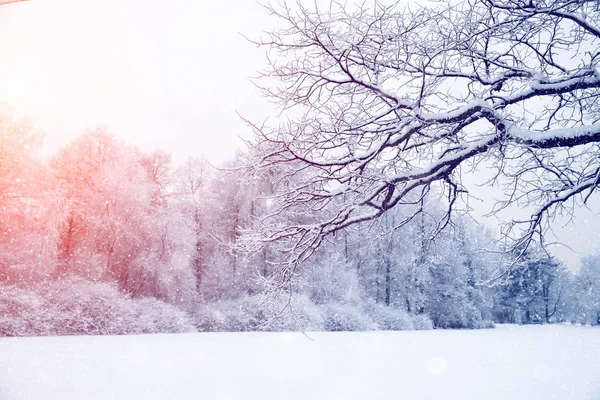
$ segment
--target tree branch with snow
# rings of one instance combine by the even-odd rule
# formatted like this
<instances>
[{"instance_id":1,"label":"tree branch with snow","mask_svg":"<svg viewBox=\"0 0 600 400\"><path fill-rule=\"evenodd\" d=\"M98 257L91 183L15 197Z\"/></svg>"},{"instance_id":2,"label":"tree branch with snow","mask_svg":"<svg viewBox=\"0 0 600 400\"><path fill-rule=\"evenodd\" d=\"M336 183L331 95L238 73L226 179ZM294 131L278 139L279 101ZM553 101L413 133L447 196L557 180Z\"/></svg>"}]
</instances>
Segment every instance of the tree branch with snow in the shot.
<instances>
[{"instance_id":1,"label":"tree branch with snow","mask_svg":"<svg viewBox=\"0 0 600 400\"><path fill-rule=\"evenodd\" d=\"M502 184L504 195L492 209L494 213L513 205L525 205L533 210L530 219L507 221L504 232L518 248L535 239L543 243L543 233L556 212L569 211L590 198L599 183L600 160L597 156L600 139L600 7L598 1L572 0L472 0L454 4L400 8L399 4L388 6L377 2L357 8L331 1L328 7L310 9L302 4L265 7L282 25L255 42L267 50L270 63L257 82L264 94L279 104L282 118L275 126L254 125L256 137L250 171L276 170L281 177L272 207L273 213L260 222L253 234L255 245L284 240L287 269L304 261L326 236L350 226L375 220L394 207L422 202L423 197L440 196L446 199L447 209L439 224L441 230L458 210L468 211L469 188L462 182L464 172L481 164L493 166L493 180ZM305 214L310 223L298 224L284 213Z\"/></svg>"}]
</instances>

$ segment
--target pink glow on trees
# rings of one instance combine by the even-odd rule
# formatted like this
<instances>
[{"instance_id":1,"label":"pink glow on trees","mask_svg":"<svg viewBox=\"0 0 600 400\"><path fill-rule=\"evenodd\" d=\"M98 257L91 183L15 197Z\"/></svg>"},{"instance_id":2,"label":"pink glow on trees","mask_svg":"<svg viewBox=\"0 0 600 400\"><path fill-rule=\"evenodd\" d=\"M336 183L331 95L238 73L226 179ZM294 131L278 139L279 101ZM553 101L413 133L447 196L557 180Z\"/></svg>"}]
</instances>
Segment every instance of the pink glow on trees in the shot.
<instances>
[{"instance_id":1,"label":"pink glow on trees","mask_svg":"<svg viewBox=\"0 0 600 400\"><path fill-rule=\"evenodd\" d=\"M136 295L154 296L173 302L190 302L193 295L194 279L188 266L193 250L189 244L190 233L181 217L166 202L169 158L164 156L143 155L136 148L126 145L101 129L83 135L67 147L62 149L52 162L53 170L66 199L67 215L62 225L60 249L60 272L66 274L76 273L92 279L115 280L122 289Z\"/></svg>"},{"instance_id":2,"label":"pink glow on trees","mask_svg":"<svg viewBox=\"0 0 600 400\"><path fill-rule=\"evenodd\" d=\"M25 283L38 281L53 273L56 263L56 244L58 237L58 226L61 214L60 199L54 192L54 183L50 170L35 156L41 143L41 136L35 132L30 122L17 116L11 108L0 108L0 281L19 282Z\"/></svg>"}]
</instances>

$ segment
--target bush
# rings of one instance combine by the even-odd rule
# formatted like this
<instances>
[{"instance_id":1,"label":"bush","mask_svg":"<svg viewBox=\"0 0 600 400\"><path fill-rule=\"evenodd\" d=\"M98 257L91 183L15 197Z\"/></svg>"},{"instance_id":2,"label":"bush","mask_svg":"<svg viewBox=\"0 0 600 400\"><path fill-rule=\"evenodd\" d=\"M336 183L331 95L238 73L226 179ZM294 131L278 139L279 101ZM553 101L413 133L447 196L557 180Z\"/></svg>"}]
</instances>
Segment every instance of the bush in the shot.
<instances>
[{"instance_id":1,"label":"bush","mask_svg":"<svg viewBox=\"0 0 600 400\"><path fill-rule=\"evenodd\" d=\"M420 315L411 315L412 321L413 319L414 329L417 330L426 330L433 329L434 325L432 321L428 315L422 314Z\"/></svg>"},{"instance_id":2,"label":"bush","mask_svg":"<svg viewBox=\"0 0 600 400\"><path fill-rule=\"evenodd\" d=\"M330 303L323 306L325 314L325 324L324 329L327 331L368 331L377 329L377 325L372 318L359 308L350 304Z\"/></svg>"},{"instance_id":3,"label":"bush","mask_svg":"<svg viewBox=\"0 0 600 400\"><path fill-rule=\"evenodd\" d=\"M470 303L466 302L458 304L456 301L448 300L445 303L439 302L435 308L431 312L430 316L436 328L451 329L476 329L493 328L494 326L492 322L482 318L481 312L477 307Z\"/></svg>"},{"instance_id":4,"label":"bush","mask_svg":"<svg viewBox=\"0 0 600 400\"><path fill-rule=\"evenodd\" d=\"M38 311L43 300L39 295L11 286L0 285L0 336L21 336L36 335L39 329L39 323L37 319L42 315Z\"/></svg>"},{"instance_id":5,"label":"bush","mask_svg":"<svg viewBox=\"0 0 600 400\"><path fill-rule=\"evenodd\" d=\"M375 303L370 303L366 305L366 311L374 320L377 325L377 329L382 330L407 330L432 329L433 325L430 319L425 315L412 315L403 310Z\"/></svg>"},{"instance_id":6,"label":"bush","mask_svg":"<svg viewBox=\"0 0 600 400\"><path fill-rule=\"evenodd\" d=\"M211 332L240 332L257 330L260 323L256 310L252 304L252 298L246 298L235 300L221 301L207 305L200 306L196 311L194 316L196 328L200 331Z\"/></svg>"},{"instance_id":7,"label":"bush","mask_svg":"<svg viewBox=\"0 0 600 400\"><path fill-rule=\"evenodd\" d=\"M402 310L370 302L363 304L332 302L321 304L316 304L305 295L294 294L291 299L286 296L275 298L265 303L263 296L248 296L232 300L217 302L199 307L195 314L196 327L201 331L215 331L232 332L255 331L344 331L399 330L432 329L434 325L427 315L411 315Z\"/></svg>"},{"instance_id":8,"label":"bush","mask_svg":"<svg viewBox=\"0 0 600 400\"><path fill-rule=\"evenodd\" d=\"M313 303L306 296L297 294L290 299L285 296L273 298L266 302L264 297L259 295L242 297L234 300L217 302L199 307L195 315L196 325L200 331L223 331L230 332L253 331L287 331L310 330L322 330L324 323L323 315L318 306Z\"/></svg>"},{"instance_id":9,"label":"bush","mask_svg":"<svg viewBox=\"0 0 600 400\"><path fill-rule=\"evenodd\" d=\"M43 285L35 292L26 291L12 286L0 285L0 335L5 336L86 335L107 335L153 333L169 333L190 332L195 330L188 316L183 312L172 306L152 298L134 299L118 290L115 284L92 282L77 278L74 278Z\"/></svg>"}]
</instances>

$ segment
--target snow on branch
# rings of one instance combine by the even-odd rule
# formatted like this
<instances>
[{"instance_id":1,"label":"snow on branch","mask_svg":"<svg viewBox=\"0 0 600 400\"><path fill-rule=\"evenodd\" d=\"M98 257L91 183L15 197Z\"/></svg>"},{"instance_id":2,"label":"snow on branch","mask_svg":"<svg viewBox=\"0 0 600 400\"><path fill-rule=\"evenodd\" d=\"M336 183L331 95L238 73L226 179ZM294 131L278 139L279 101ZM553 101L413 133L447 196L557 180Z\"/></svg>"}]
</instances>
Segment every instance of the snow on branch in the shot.
<instances>
[{"instance_id":1,"label":"snow on branch","mask_svg":"<svg viewBox=\"0 0 600 400\"><path fill-rule=\"evenodd\" d=\"M254 173L267 170L279 177L272 215L262 220L252 237L260 242L284 240L285 265L296 265L309 256L325 237L346 228L376 220L391 208L408 205L416 215L424 211L417 205L430 196L442 197L447 207L438 224L444 228L456 211L468 211L469 191L462 179L465 170L481 163L495 167L493 179L502 185L505 194L492 209L493 213L516 204L532 211L531 220L507 222L505 231L516 246L533 239L534 231L542 242L545 225L562 206L573 211L577 201L571 202L585 191L587 200L599 182L593 173L600 163L596 155L600 138L600 39L599 33L600 9L596 1L554 0L476 0L442 8L416 7L403 9L398 5L352 6L331 2L328 8L311 9L299 3L294 6L266 7L284 25L254 42L268 51L270 66L256 82L264 94L280 104L282 119L272 126L255 126L256 139L249 170Z\"/></svg>"}]
</instances>

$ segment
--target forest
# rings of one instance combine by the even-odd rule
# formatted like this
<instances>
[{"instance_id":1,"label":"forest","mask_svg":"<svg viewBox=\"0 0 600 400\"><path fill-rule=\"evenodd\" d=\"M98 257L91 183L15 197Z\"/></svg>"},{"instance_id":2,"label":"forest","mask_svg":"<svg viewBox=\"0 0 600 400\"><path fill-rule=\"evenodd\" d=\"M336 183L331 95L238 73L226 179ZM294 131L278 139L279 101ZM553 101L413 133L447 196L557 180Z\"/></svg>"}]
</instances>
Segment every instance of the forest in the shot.
<instances>
[{"instance_id":1,"label":"forest","mask_svg":"<svg viewBox=\"0 0 600 400\"><path fill-rule=\"evenodd\" d=\"M251 81L271 104L277 117L261 123L242 117L252 138L244 137L245 147L230 160L214 166L200 157L174 161L167 151L146 152L124 141L108 127L89 130L51 155L42 155L43 136L32 122L11 107L0 107L0 336L216 331L344 331L487 328L497 323L535 324L566 323L600 325L600 253L585 256L578 271L570 270L548 252L558 220L573 220L579 208L594 209L600 178L600 9L598 0L475 0L414 6L394 1L348 5L337 2L266 5L261 10L273 19L260 36L246 40L266 56L266 65ZM469 175L485 174L483 183L497 192L487 206L491 219L477 220L470 205L476 198ZM0 0L0 5L23 1Z\"/></svg>"},{"instance_id":2,"label":"forest","mask_svg":"<svg viewBox=\"0 0 600 400\"><path fill-rule=\"evenodd\" d=\"M246 244L256 235L255 225L272 210L278 184L291 184L278 170L250 179L247 169L237 168L252 158L252 148L217 167L193 157L180 164L173 163L168 152L145 153L101 128L87 132L49 157L39 155L43 138L29 121L5 106L0 119L0 336L149 333L153 332L326 330L331 331L396 330L446 328L486 328L498 323L532 324L565 322L600 324L600 255L585 256L581 270L572 272L544 251L531 245L522 253L507 251L499 245L496 232L464 213L442 228L436 223L444 212L443 199L415 199L413 206L425 210L414 217L411 207L392 209L376 222L368 221L327 236L321 245L291 274L281 267L286 244L279 241L267 242L258 250ZM291 209L281 217L296 224L312 224L313 214ZM516 265L508 270L499 268L508 262Z\"/></svg>"},{"instance_id":3,"label":"forest","mask_svg":"<svg viewBox=\"0 0 600 400\"><path fill-rule=\"evenodd\" d=\"M151 399L487 399L600 399L600 201L600 0L426 0L156 1L0 0L0 400Z\"/></svg>"}]
</instances>

